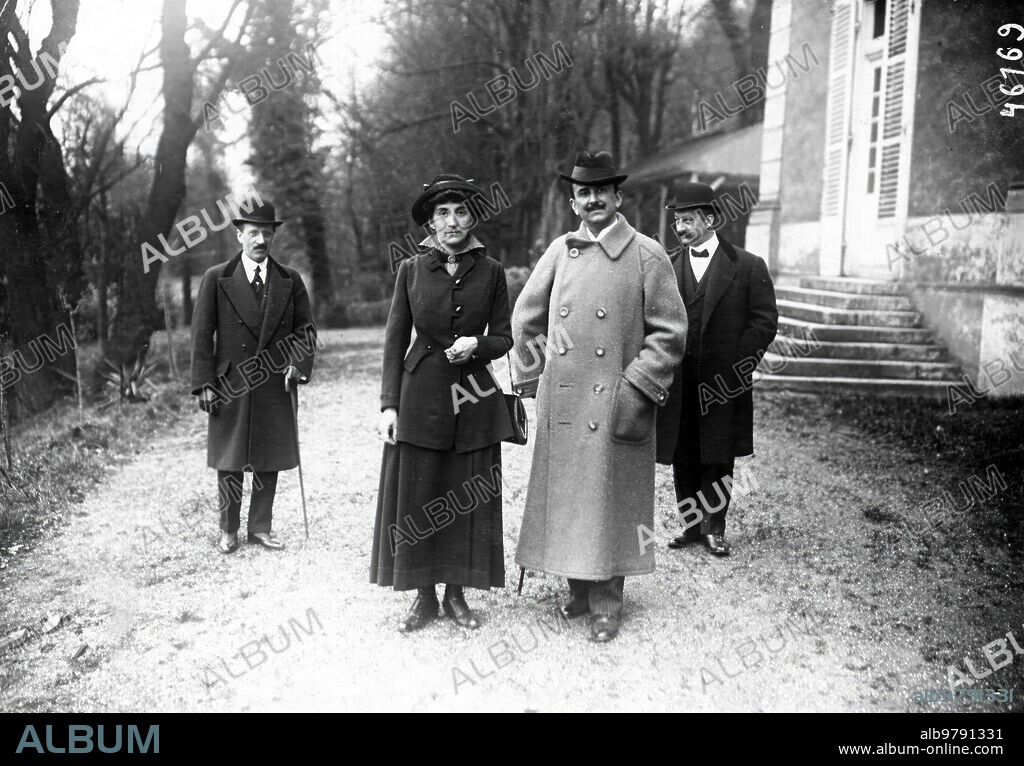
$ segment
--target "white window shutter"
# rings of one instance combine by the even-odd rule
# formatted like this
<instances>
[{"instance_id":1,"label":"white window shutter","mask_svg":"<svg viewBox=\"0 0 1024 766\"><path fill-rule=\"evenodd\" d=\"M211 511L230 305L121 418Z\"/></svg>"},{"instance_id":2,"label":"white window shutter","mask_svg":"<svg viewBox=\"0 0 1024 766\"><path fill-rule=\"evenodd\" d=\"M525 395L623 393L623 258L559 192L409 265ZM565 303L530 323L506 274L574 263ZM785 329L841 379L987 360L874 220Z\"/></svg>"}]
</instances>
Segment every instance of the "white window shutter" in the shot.
<instances>
[{"instance_id":1,"label":"white window shutter","mask_svg":"<svg viewBox=\"0 0 1024 766\"><path fill-rule=\"evenodd\" d=\"M901 172L907 172L909 161L908 150L905 145L907 133L905 122L908 117L906 108L908 31L910 18L911 0L890 0L887 11L886 27L888 34L885 55L884 88L884 105L878 202L878 219L893 218L904 206L900 204Z\"/></svg>"},{"instance_id":2,"label":"white window shutter","mask_svg":"<svg viewBox=\"0 0 1024 766\"><path fill-rule=\"evenodd\" d=\"M843 225L848 166L850 111L856 12L851 2L840 0L834 6L831 29L827 114L821 210L820 269L823 275L840 275L843 240Z\"/></svg>"}]
</instances>

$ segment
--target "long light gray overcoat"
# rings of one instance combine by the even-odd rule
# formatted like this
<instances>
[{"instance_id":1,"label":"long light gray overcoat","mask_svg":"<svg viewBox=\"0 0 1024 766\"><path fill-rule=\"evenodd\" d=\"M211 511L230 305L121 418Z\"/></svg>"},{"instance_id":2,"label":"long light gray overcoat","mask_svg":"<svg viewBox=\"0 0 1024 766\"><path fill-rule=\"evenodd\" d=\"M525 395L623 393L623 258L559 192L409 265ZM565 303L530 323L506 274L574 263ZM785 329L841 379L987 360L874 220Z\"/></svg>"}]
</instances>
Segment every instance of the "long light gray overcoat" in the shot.
<instances>
[{"instance_id":1,"label":"long light gray overcoat","mask_svg":"<svg viewBox=\"0 0 1024 766\"><path fill-rule=\"evenodd\" d=\"M673 374L683 355L687 328L686 314L669 257L658 242L637 232L619 214L613 228L599 241L588 240L582 228L555 240L539 260L515 306L513 318L516 390L526 395L537 392L536 440L516 559L525 568L586 580L650 573L655 567L653 545L641 547L638 526L653 529L655 456L654 424L657 407L665 404Z\"/></svg>"}]
</instances>

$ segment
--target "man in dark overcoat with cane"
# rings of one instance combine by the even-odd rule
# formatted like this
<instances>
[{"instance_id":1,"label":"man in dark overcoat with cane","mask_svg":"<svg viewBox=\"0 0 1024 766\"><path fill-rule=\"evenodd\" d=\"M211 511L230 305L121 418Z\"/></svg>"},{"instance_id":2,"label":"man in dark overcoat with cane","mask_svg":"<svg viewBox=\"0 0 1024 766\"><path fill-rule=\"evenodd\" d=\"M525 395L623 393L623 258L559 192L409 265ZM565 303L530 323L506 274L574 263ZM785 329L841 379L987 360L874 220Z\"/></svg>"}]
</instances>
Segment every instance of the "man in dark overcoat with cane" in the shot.
<instances>
[{"instance_id":1,"label":"man in dark overcoat with cane","mask_svg":"<svg viewBox=\"0 0 1024 766\"><path fill-rule=\"evenodd\" d=\"M686 307L688 320L685 353L671 384L667 405L657 413L657 462L673 466L676 499L686 531L668 544L671 549L702 540L712 555L727 556L731 548L725 538L725 522L731 495L734 458L752 454L752 373L777 332L778 313L772 280L763 259L719 238L714 229L721 215L712 187L702 183L679 183L666 207L674 213L674 229L683 247L672 258L678 288Z\"/></svg>"},{"instance_id":2,"label":"man in dark overcoat with cane","mask_svg":"<svg viewBox=\"0 0 1024 766\"><path fill-rule=\"evenodd\" d=\"M307 290L299 272L270 258L271 246L279 221L272 204L261 200L233 222L242 250L232 259L209 269L203 276L193 314L191 393L199 398L200 408L208 413L208 466L217 470L221 534L218 549L225 554L238 550L243 471L253 472L253 487L248 519L247 540L269 549L282 549L284 544L271 535L272 513L278 473L298 466L297 409L293 409L293 388L310 380L314 361L316 337Z\"/></svg>"}]
</instances>

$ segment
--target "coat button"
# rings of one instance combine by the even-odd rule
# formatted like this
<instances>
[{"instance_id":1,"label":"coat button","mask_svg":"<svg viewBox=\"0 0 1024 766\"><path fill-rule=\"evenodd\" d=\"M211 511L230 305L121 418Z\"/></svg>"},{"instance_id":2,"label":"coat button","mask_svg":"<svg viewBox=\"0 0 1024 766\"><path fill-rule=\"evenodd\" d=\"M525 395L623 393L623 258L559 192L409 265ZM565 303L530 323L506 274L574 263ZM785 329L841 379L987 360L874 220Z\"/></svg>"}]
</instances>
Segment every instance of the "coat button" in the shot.
<instances>
[{"instance_id":1,"label":"coat button","mask_svg":"<svg viewBox=\"0 0 1024 766\"><path fill-rule=\"evenodd\" d=\"M598 357L602 357L603 356L605 352L603 348L598 346L595 350L595 352Z\"/></svg>"},{"instance_id":2,"label":"coat button","mask_svg":"<svg viewBox=\"0 0 1024 766\"><path fill-rule=\"evenodd\" d=\"M243 324L244 323L240 320L237 322L238 326L242 326Z\"/></svg>"},{"instance_id":3,"label":"coat button","mask_svg":"<svg viewBox=\"0 0 1024 766\"><path fill-rule=\"evenodd\" d=\"M571 248L569 251L569 256L573 258L575 258L579 256L579 250L576 248Z\"/></svg>"},{"instance_id":4,"label":"coat button","mask_svg":"<svg viewBox=\"0 0 1024 766\"><path fill-rule=\"evenodd\" d=\"M604 388L605 387L601 384L599 383L594 385L593 389L595 393L599 393L603 392Z\"/></svg>"},{"instance_id":5,"label":"coat button","mask_svg":"<svg viewBox=\"0 0 1024 766\"><path fill-rule=\"evenodd\" d=\"M462 279L461 278L457 278L454 283L457 284L455 285L461 284Z\"/></svg>"},{"instance_id":6,"label":"coat button","mask_svg":"<svg viewBox=\"0 0 1024 766\"><path fill-rule=\"evenodd\" d=\"M559 312L560 317L566 317L569 313L569 309L566 307L562 307Z\"/></svg>"},{"instance_id":7,"label":"coat button","mask_svg":"<svg viewBox=\"0 0 1024 766\"><path fill-rule=\"evenodd\" d=\"M461 312L462 308L462 306L456 306L455 309L456 313L457 313Z\"/></svg>"},{"instance_id":8,"label":"coat button","mask_svg":"<svg viewBox=\"0 0 1024 766\"><path fill-rule=\"evenodd\" d=\"M591 421L588 424L590 430L595 431L597 430L598 426L597 422Z\"/></svg>"},{"instance_id":9,"label":"coat button","mask_svg":"<svg viewBox=\"0 0 1024 766\"><path fill-rule=\"evenodd\" d=\"M426 348L427 351L432 351L432 347L431 345L427 345Z\"/></svg>"},{"instance_id":10,"label":"coat button","mask_svg":"<svg viewBox=\"0 0 1024 766\"><path fill-rule=\"evenodd\" d=\"M514 390L517 395L521 395L524 389L516 387Z\"/></svg>"},{"instance_id":11,"label":"coat button","mask_svg":"<svg viewBox=\"0 0 1024 766\"><path fill-rule=\"evenodd\" d=\"M246 351L248 350L248 348L246 344L242 344L241 346L241 350Z\"/></svg>"},{"instance_id":12,"label":"coat button","mask_svg":"<svg viewBox=\"0 0 1024 766\"><path fill-rule=\"evenodd\" d=\"M596 316L599 318L603 318L607 315L606 314L605 310L602 308L598 308L596 312Z\"/></svg>"},{"instance_id":13,"label":"coat button","mask_svg":"<svg viewBox=\"0 0 1024 766\"><path fill-rule=\"evenodd\" d=\"M559 355L564 355L567 353L567 349L564 347L560 347L558 350Z\"/></svg>"},{"instance_id":14,"label":"coat button","mask_svg":"<svg viewBox=\"0 0 1024 766\"><path fill-rule=\"evenodd\" d=\"M660 401L664 401L666 397L667 396L663 393L662 393L658 395L658 400Z\"/></svg>"}]
</instances>

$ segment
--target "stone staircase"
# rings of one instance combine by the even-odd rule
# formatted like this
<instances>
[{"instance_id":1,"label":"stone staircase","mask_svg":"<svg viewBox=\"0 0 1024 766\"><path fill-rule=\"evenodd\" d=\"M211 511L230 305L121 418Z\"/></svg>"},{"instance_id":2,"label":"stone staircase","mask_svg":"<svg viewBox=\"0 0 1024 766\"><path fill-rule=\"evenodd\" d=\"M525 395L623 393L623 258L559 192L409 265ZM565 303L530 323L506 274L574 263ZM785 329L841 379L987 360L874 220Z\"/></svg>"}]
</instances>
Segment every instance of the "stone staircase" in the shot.
<instances>
[{"instance_id":1,"label":"stone staircase","mask_svg":"<svg viewBox=\"0 0 1024 766\"><path fill-rule=\"evenodd\" d=\"M818 392L842 392L903 395L946 400L948 384L961 381L959 368L942 346L936 345L932 333L922 326L922 318L898 283L849 278L804 277L798 286L776 286L776 295L780 317L778 333L755 374L756 384L762 388Z\"/></svg>"}]
</instances>

